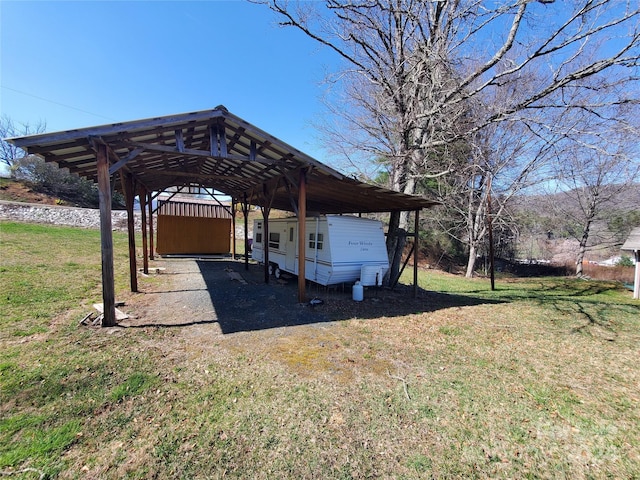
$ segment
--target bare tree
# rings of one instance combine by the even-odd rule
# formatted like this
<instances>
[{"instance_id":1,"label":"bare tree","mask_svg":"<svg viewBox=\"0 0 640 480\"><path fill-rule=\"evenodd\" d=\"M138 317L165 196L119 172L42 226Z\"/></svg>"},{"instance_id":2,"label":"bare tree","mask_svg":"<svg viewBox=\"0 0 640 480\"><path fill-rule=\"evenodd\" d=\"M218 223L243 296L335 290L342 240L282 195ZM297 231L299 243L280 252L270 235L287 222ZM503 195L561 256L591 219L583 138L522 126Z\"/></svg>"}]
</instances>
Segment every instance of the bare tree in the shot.
<instances>
[{"instance_id":1,"label":"bare tree","mask_svg":"<svg viewBox=\"0 0 640 480\"><path fill-rule=\"evenodd\" d=\"M616 210L623 195L632 187L638 185L640 170L640 151L637 144L638 129L626 128L612 131L606 124L600 123L594 125L587 122L581 122L581 129L568 135L561 159L554 166L554 181L550 186L558 193L566 197L559 212L558 204L549 205L549 210L565 218L572 226L569 233L575 237L579 245L576 261L576 276L583 276L583 263L587 250L594 245L613 244L617 241L607 227L610 212ZM629 113L628 109L618 109L618 116L622 117ZM594 232L594 226L600 227Z\"/></svg>"},{"instance_id":2,"label":"bare tree","mask_svg":"<svg viewBox=\"0 0 640 480\"><path fill-rule=\"evenodd\" d=\"M388 163L390 187L405 193L415 194L421 180L454 174L469 161L456 155L460 142L472 143L478 138L492 138L482 131L494 124L515 125L520 121L541 140L556 136L548 117L539 122L539 111L582 111L598 117L613 105L637 104L638 67L640 38L639 24L640 8L637 3L612 0L554 2L550 1L505 0L494 2L454 0L366 0L359 2L332 0L294 4L279 0L263 0L283 19L282 25L296 28L337 53L346 63L331 79L335 91L345 94L333 108L341 121L333 131L346 148L368 153L371 159L385 158ZM610 94L595 102L574 93L592 88L595 82L588 79L596 79ZM407 217L400 215L391 217L389 242L392 251L396 228L406 227ZM483 165L475 165L476 175L484 170ZM573 103L567 103L567 93L571 93ZM606 117L614 125L617 118ZM473 154L471 160L483 158Z\"/></svg>"},{"instance_id":3,"label":"bare tree","mask_svg":"<svg viewBox=\"0 0 640 480\"><path fill-rule=\"evenodd\" d=\"M490 213L494 228L498 227L506 231L515 229L508 207L510 200L521 191L540 181L539 170L551 161L553 151L551 144L538 138L520 122L504 122L491 125L472 137L469 146L466 166L430 182L433 186L428 195L436 198L445 207L440 213L441 225L447 226L448 234L468 248L466 276L471 277L475 269L475 263L486 236L488 226L487 217ZM488 198L490 194L492 198L492 209L488 211Z\"/></svg>"},{"instance_id":4,"label":"bare tree","mask_svg":"<svg viewBox=\"0 0 640 480\"><path fill-rule=\"evenodd\" d=\"M26 155L24 151L13 145L5 141L6 138L42 133L46 130L46 124L43 122L39 122L34 125L28 123L16 125L10 117L3 115L0 119L0 163L4 164L10 171L16 161Z\"/></svg>"}]
</instances>

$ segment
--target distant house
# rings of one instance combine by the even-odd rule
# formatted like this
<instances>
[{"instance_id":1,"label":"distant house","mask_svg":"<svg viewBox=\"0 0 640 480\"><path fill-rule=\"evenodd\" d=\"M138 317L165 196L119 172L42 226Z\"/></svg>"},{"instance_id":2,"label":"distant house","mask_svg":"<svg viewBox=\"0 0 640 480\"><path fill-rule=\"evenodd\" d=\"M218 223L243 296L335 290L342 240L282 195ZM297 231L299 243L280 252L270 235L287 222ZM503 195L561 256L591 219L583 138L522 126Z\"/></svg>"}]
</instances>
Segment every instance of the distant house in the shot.
<instances>
[{"instance_id":1,"label":"distant house","mask_svg":"<svg viewBox=\"0 0 640 480\"><path fill-rule=\"evenodd\" d=\"M621 248L622 250L627 251L633 251L635 260L635 269L634 290L633 299L640 299L640 227L632 230L628 238Z\"/></svg>"}]
</instances>

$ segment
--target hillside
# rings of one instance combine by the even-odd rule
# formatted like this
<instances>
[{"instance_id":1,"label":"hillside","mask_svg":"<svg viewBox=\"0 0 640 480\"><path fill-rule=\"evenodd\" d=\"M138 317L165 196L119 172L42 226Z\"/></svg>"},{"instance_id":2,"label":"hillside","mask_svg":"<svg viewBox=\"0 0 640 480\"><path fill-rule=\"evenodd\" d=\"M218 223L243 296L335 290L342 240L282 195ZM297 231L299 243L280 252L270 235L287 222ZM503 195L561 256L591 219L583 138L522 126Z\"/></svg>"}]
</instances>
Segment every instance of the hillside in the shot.
<instances>
[{"instance_id":1,"label":"hillside","mask_svg":"<svg viewBox=\"0 0 640 480\"><path fill-rule=\"evenodd\" d=\"M574 261L578 246L578 239L582 233L582 218L577 196L570 192L544 195L524 195L514 198L511 205L513 215L518 220L519 238L519 256L549 260L558 263ZM588 247L588 260L599 261L619 253L619 248L632 228L640 225L640 183L622 193L614 196L603 204L600 214L591 226ZM606 191L603 196L608 196Z\"/></svg>"},{"instance_id":2,"label":"hillside","mask_svg":"<svg viewBox=\"0 0 640 480\"><path fill-rule=\"evenodd\" d=\"M549 205L556 205L567 210L571 210L576 209L577 205L574 194L570 193L553 193L541 194L521 195L513 198L513 203L518 209L526 209L536 211L540 213L547 213ZM640 209L640 183L636 183L623 194L615 196L611 202L609 202L608 208L626 211L636 210Z\"/></svg>"},{"instance_id":3,"label":"hillside","mask_svg":"<svg viewBox=\"0 0 640 480\"><path fill-rule=\"evenodd\" d=\"M35 191L33 187L24 182L6 178L0 178L0 200L14 201L38 204L46 204L50 205L61 204L65 201L52 195Z\"/></svg>"},{"instance_id":4,"label":"hillside","mask_svg":"<svg viewBox=\"0 0 640 480\"><path fill-rule=\"evenodd\" d=\"M8 178L0 178L0 200L48 205L57 205L78 207L85 208L98 208L98 202L97 191L91 195L83 194L79 192L72 191L68 192L63 189L58 193L54 194L43 187L27 181ZM124 209L121 195L117 194L114 199L113 209Z\"/></svg>"}]
</instances>

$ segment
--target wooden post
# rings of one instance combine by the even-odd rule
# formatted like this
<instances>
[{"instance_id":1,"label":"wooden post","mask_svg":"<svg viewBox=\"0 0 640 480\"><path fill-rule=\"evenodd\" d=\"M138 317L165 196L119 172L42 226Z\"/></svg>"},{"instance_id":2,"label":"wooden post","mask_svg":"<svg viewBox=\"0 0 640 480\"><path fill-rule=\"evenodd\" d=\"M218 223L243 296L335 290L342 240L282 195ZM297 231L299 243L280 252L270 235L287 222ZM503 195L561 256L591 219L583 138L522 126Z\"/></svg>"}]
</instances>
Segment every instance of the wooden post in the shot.
<instances>
[{"instance_id":1,"label":"wooden post","mask_svg":"<svg viewBox=\"0 0 640 480\"><path fill-rule=\"evenodd\" d=\"M96 143L97 174L99 194L101 240L102 274L103 306L103 316L102 326L109 327L116 325L115 304L114 264L111 210L111 192L109 170L108 152L106 144Z\"/></svg>"},{"instance_id":2,"label":"wooden post","mask_svg":"<svg viewBox=\"0 0 640 480\"><path fill-rule=\"evenodd\" d=\"M248 217L249 209L247 197L246 193L244 194L243 207L242 205L244 220L244 229L245 251L245 270L248 270L249 246L248 243L249 243L248 238Z\"/></svg>"},{"instance_id":3,"label":"wooden post","mask_svg":"<svg viewBox=\"0 0 640 480\"><path fill-rule=\"evenodd\" d=\"M419 250L419 210L415 210L414 229L414 257L413 262L414 260L413 298L417 298L418 286L418 264L419 258L418 254Z\"/></svg>"},{"instance_id":4,"label":"wooden post","mask_svg":"<svg viewBox=\"0 0 640 480\"><path fill-rule=\"evenodd\" d=\"M232 223L231 242L232 240L232 259L235 260L236 258L236 238L235 234L236 226L236 202L235 198L233 198L231 207Z\"/></svg>"},{"instance_id":5,"label":"wooden post","mask_svg":"<svg viewBox=\"0 0 640 480\"><path fill-rule=\"evenodd\" d=\"M270 209L266 206L262 208L263 218L263 228L264 236L263 241L264 249L263 247L264 261L264 276L265 284L269 284L269 227L268 220Z\"/></svg>"},{"instance_id":6,"label":"wooden post","mask_svg":"<svg viewBox=\"0 0 640 480\"><path fill-rule=\"evenodd\" d=\"M149 238L149 259L154 261L154 239L153 218L153 206L152 208L153 199L152 192L148 192L148 206Z\"/></svg>"},{"instance_id":7,"label":"wooden post","mask_svg":"<svg viewBox=\"0 0 640 480\"><path fill-rule=\"evenodd\" d=\"M300 170L298 196L298 303L306 303L306 280L305 276L306 238L306 178L305 169Z\"/></svg>"},{"instance_id":8,"label":"wooden post","mask_svg":"<svg viewBox=\"0 0 640 480\"><path fill-rule=\"evenodd\" d=\"M148 254L148 238L147 233L146 210L146 203L147 191L142 185L139 190L139 197L141 213L141 226L142 232L143 254L143 273L148 275L149 271Z\"/></svg>"},{"instance_id":9,"label":"wooden post","mask_svg":"<svg viewBox=\"0 0 640 480\"><path fill-rule=\"evenodd\" d=\"M123 173L121 169L121 180L125 201L127 213L127 226L128 236L129 256L130 278L130 288L132 292L138 292L137 277L136 255L135 238L134 207L134 198L135 194L134 181L131 175Z\"/></svg>"},{"instance_id":10,"label":"wooden post","mask_svg":"<svg viewBox=\"0 0 640 480\"><path fill-rule=\"evenodd\" d=\"M268 221L270 210L272 197L269 196L267 185L263 184L262 186L263 190L263 197L265 200L265 205L262 209L263 219L263 228L264 236L263 243L264 247L263 251L264 267L264 274L265 284L269 284L269 225Z\"/></svg>"}]
</instances>

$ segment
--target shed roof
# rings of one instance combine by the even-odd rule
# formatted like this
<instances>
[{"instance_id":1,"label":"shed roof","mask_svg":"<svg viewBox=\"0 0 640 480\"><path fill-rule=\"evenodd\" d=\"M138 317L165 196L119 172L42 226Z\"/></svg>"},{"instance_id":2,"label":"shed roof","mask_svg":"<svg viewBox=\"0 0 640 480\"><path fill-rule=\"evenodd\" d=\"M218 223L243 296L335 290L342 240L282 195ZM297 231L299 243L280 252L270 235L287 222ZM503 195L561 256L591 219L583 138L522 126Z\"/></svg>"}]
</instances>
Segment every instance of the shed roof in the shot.
<instances>
[{"instance_id":1,"label":"shed roof","mask_svg":"<svg viewBox=\"0 0 640 480\"><path fill-rule=\"evenodd\" d=\"M633 251L640 250L640 227L632 229L630 235L621 248L623 250Z\"/></svg>"},{"instance_id":2,"label":"shed roof","mask_svg":"<svg viewBox=\"0 0 640 480\"><path fill-rule=\"evenodd\" d=\"M173 186L196 185L217 190L240 200L246 196L251 204L293 211L298 174L302 170L306 170L307 180L306 194L308 211L322 213L343 213L415 210L431 207L436 204L418 196L407 195L349 178L231 113L222 105L212 110L202 111L8 139L14 145L93 181L97 180L96 143L108 145L112 174L121 168L132 176L149 191L160 191ZM120 182L115 182L115 189L121 189Z\"/></svg>"}]
</instances>

